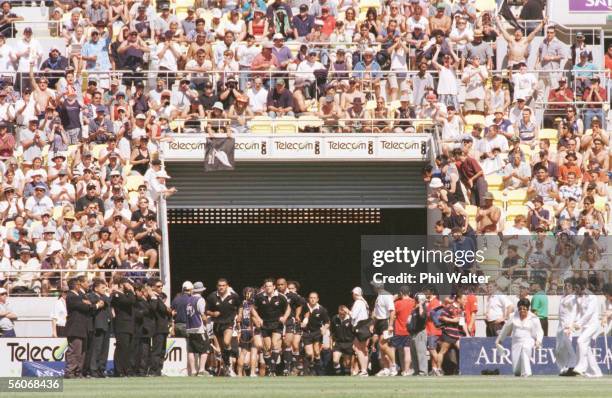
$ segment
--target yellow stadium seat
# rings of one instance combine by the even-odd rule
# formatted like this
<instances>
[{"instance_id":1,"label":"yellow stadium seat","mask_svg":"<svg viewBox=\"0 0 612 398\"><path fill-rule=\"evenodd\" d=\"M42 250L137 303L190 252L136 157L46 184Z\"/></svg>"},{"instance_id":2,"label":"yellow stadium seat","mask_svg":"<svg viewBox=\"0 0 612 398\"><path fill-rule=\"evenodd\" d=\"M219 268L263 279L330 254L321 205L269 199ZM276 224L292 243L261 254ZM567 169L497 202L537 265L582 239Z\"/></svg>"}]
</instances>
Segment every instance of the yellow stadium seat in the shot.
<instances>
[{"instance_id":1,"label":"yellow stadium seat","mask_svg":"<svg viewBox=\"0 0 612 398\"><path fill-rule=\"evenodd\" d=\"M268 134L268 135L273 133L273 121L270 117L266 116L255 116L246 124L249 128L251 133L256 134Z\"/></svg>"},{"instance_id":2,"label":"yellow stadium seat","mask_svg":"<svg viewBox=\"0 0 612 398\"><path fill-rule=\"evenodd\" d=\"M508 206L506 212L506 222L513 222L514 218L519 215L522 215L527 216L528 210L529 209L525 206L513 205L512 206Z\"/></svg>"},{"instance_id":3,"label":"yellow stadium seat","mask_svg":"<svg viewBox=\"0 0 612 398\"><path fill-rule=\"evenodd\" d=\"M368 110L374 110L376 107L376 100L370 100L366 102L365 109Z\"/></svg>"},{"instance_id":4,"label":"yellow stadium seat","mask_svg":"<svg viewBox=\"0 0 612 398\"><path fill-rule=\"evenodd\" d=\"M467 214L468 222L470 226L475 229L476 227L476 220L475 220L478 208L477 206L473 205L466 205L465 210Z\"/></svg>"},{"instance_id":5,"label":"yellow stadium seat","mask_svg":"<svg viewBox=\"0 0 612 398\"><path fill-rule=\"evenodd\" d=\"M499 260L493 259L485 259L485 260L479 263L479 267L482 272L486 275L492 276L496 276L498 274L500 267L501 269Z\"/></svg>"},{"instance_id":6,"label":"yellow stadium seat","mask_svg":"<svg viewBox=\"0 0 612 398\"><path fill-rule=\"evenodd\" d=\"M140 175L131 175L126 177L126 188L130 191L137 191L138 187L139 186L144 184L144 177Z\"/></svg>"},{"instance_id":7,"label":"yellow stadium seat","mask_svg":"<svg viewBox=\"0 0 612 398\"><path fill-rule=\"evenodd\" d=\"M129 164L129 163L124 166L123 165L122 172L123 176L128 176L130 173L132 168L132 164Z\"/></svg>"},{"instance_id":8,"label":"yellow stadium seat","mask_svg":"<svg viewBox=\"0 0 612 398\"><path fill-rule=\"evenodd\" d=\"M399 100L395 100L388 103L388 107L390 110L394 110L398 109L401 105L401 102Z\"/></svg>"},{"instance_id":9,"label":"yellow stadium seat","mask_svg":"<svg viewBox=\"0 0 612 398\"><path fill-rule=\"evenodd\" d=\"M475 0L474 4L472 5L479 11L488 11L495 10L497 6L496 1L494 0Z\"/></svg>"},{"instance_id":10,"label":"yellow stadium seat","mask_svg":"<svg viewBox=\"0 0 612 398\"><path fill-rule=\"evenodd\" d=\"M541 129L539 132L538 139L546 139L550 140L552 147L554 142L555 146L558 141L558 131L555 129L548 129L544 128L546 129Z\"/></svg>"},{"instance_id":11,"label":"yellow stadium seat","mask_svg":"<svg viewBox=\"0 0 612 398\"><path fill-rule=\"evenodd\" d=\"M501 176L499 175L489 175L485 177L488 185L488 190L491 191L501 190L503 187L503 180Z\"/></svg>"},{"instance_id":12,"label":"yellow stadium seat","mask_svg":"<svg viewBox=\"0 0 612 398\"><path fill-rule=\"evenodd\" d=\"M63 216L63 206L55 206L53 210L52 218L57 221Z\"/></svg>"},{"instance_id":13,"label":"yellow stadium seat","mask_svg":"<svg viewBox=\"0 0 612 398\"><path fill-rule=\"evenodd\" d=\"M494 199L494 203L493 204L498 207L503 209L504 207L505 198L503 192L501 191L490 191L493 195Z\"/></svg>"},{"instance_id":14,"label":"yellow stadium seat","mask_svg":"<svg viewBox=\"0 0 612 398\"><path fill-rule=\"evenodd\" d=\"M505 193L505 198L507 206L521 206L525 204L527 200L527 189L517 189L515 190L507 190Z\"/></svg>"},{"instance_id":15,"label":"yellow stadium seat","mask_svg":"<svg viewBox=\"0 0 612 398\"><path fill-rule=\"evenodd\" d=\"M359 3L359 10L363 11L367 11L368 8L380 9L382 3L378 0L360 0Z\"/></svg>"},{"instance_id":16,"label":"yellow stadium seat","mask_svg":"<svg viewBox=\"0 0 612 398\"><path fill-rule=\"evenodd\" d=\"M595 201L594 206L596 210L606 213L606 206L608 202L606 197L604 196L595 195L594 198Z\"/></svg>"},{"instance_id":17,"label":"yellow stadium seat","mask_svg":"<svg viewBox=\"0 0 612 398\"><path fill-rule=\"evenodd\" d=\"M475 115L471 114L473 115L467 115L465 116L465 120L466 124L470 125L481 124L485 124L485 117L482 115Z\"/></svg>"},{"instance_id":18,"label":"yellow stadium seat","mask_svg":"<svg viewBox=\"0 0 612 398\"><path fill-rule=\"evenodd\" d=\"M99 155L102 149L106 147L106 145L104 144L97 144L99 145L94 145L92 149L91 148L92 157L95 159L99 159Z\"/></svg>"},{"instance_id":19,"label":"yellow stadium seat","mask_svg":"<svg viewBox=\"0 0 612 398\"><path fill-rule=\"evenodd\" d=\"M289 116L284 116L278 118L274 120L274 124L273 125L275 134L294 134L298 132L298 121L295 117Z\"/></svg>"}]
</instances>

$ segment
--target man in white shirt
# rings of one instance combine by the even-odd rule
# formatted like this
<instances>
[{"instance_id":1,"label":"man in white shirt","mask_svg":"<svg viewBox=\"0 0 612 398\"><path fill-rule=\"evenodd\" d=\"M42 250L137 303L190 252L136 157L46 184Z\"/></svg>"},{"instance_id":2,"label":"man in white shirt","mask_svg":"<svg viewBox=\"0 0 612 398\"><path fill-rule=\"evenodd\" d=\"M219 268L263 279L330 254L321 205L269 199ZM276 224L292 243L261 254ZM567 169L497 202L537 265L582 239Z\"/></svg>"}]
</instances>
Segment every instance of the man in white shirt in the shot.
<instances>
[{"instance_id":1,"label":"man in white shirt","mask_svg":"<svg viewBox=\"0 0 612 398\"><path fill-rule=\"evenodd\" d=\"M488 287L491 289L492 293L488 298L485 311L486 333L487 337L494 337L498 336L506 321L513 312L513 305L509 297L500 290L506 282L510 282L506 278L500 277Z\"/></svg>"},{"instance_id":2,"label":"man in white shirt","mask_svg":"<svg viewBox=\"0 0 612 398\"><path fill-rule=\"evenodd\" d=\"M312 49L308 53L307 58L300 63L297 68L296 75L308 82L310 84L314 83L316 80L314 73L317 70L326 69L317 59L317 52Z\"/></svg>"},{"instance_id":3,"label":"man in white shirt","mask_svg":"<svg viewBox=\"0 0 612 398\"><path fill-rule=\"evenodd\" d=\"M578 332L577 347L577 353L578 361L574 369L574 373L582 376L593 377L602 377L602 372L591 347L592 341L601 333L600 314L600 307L598 297L587 289L587 281L583 278L577 278L575 286L576 290L577 310L577 316L574 325L574 329Z\"/></svg>"},{"instance_id":4,"label":"man in white shirt","mask_svg":"<svg viewBox=\"0 0 612 398\"><path fill-rule=\"evenodd\" d=\"M560 376L568 375L568 371L576 366L577 359L576 354L572 344L572 339L574 332L574 324L577 314L577 301L574 292L573 277L565 281L565 294L560 298L559 307L559 324L557 329L555 353L556 355L556 363L560 370Z\"/></svg>"},{"instance_id":5,"label":"man in white shirt","mask_svg":"<svg viewBox=\"0 0 612 398\"><path fill-rule=\"evenodd\" d=\"M52 215L54 206L52 201L47 195L46 197L47 190L46 186L42 185L37 185L34 190L34 195L30 196L26 201L25 206L27 218L35 220L41 220L42 216L45 212L51 212Z\"/></svg>"},{"instance_id":6,"label":"man in white shirt","mask_svg":"<svg viewBox=\"0 0 612 398\"><path fill-rule=\"evenodd\" d=\"M30 68L30 64L33 63L34 70L37 71L42 58L43 50L38 40L32 38L32 28L28 26L24 30L22 39L18 42L16 44L14 48L14 56L17 60L18 64L18 72L27 73Z\"/></svg>"},{"instance_id":7,"label":"man in white shirt","mask_svg":"<svg viewBox=\"0 0 612 398\"><path fill-rule=\"evenodd\" d=\"M536 90L538 82L536 75L532 73L527 73L527 67L525 62L521 62L519 65L519 72L512 75L512 80L514 87L514 99L524 98L528 105L536 96Z\"/></svg>"},{"instance_id":8,"label":"man in white shirt","mask_svg":"<svg viewBox=\"0 0 612 398\"><path fill-rule=\"evenodd\" d=\"M249 99L249 103L248 105L252 112L257 115L265 115L267 108L267 102L268 92L263 85L262 79L258 77L254 79L254 83L253 87L249 88L246 93Z\"/></svg>"},{"instance_id":9,"label":"man in white shirt","mask_svg":"<svg viewBox=\"0 0 612 398\"><path fill-rule=\"evenodd\" d=\"M395 309L393 297L390 293L384 290L384 285L375 285L374 287L378 294L374 307L372 315L374 322L374 328L372 342L374 345L378 340L381 352L380 361L381 370L376 376L397 376L397 368L395 364L395 348L390 344L390 340L393 334L393 325L390 320Z\"/></svg>"},{"instance_id":10,"label":"man in white shirt","mask_svg":"<svg viewBox=\"0 0 612 398\"><path fill-rule=\"evenodd\" d=\"M486 66L480 64L480 58L476 55L472 55L470 64L464 69L462 80L466 87L464 110L467 114L473 113L483 115L485 110L485 84L488 78L489 74Z\"/></svg>"}]
</instances>

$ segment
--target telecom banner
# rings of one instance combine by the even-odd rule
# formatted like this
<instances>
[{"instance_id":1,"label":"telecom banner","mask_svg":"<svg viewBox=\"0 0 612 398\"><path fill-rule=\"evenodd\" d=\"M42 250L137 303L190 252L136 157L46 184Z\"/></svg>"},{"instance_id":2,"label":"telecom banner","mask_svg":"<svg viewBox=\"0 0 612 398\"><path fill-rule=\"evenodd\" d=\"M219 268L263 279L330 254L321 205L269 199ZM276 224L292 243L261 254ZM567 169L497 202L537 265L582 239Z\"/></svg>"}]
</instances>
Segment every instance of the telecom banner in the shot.
<instances>
[{"instance_id":1,"label":"telecom banner","mask_svg":"<svg viewBox=\"0 0 612 398\"><path fill-rule=\"evenodd\" d=\"M65 363L65 353L68 346L66 338L1 338L0 343L0 377L21 377L25 369L26 375L49 376L62 376ZM168 376L186 376L187 354L185 338L168 338L166 346L166 359L161 373ZM113 360L115 345L115 339L111 337L109 349L108 362Z\"/></svg>"}]
</instances>

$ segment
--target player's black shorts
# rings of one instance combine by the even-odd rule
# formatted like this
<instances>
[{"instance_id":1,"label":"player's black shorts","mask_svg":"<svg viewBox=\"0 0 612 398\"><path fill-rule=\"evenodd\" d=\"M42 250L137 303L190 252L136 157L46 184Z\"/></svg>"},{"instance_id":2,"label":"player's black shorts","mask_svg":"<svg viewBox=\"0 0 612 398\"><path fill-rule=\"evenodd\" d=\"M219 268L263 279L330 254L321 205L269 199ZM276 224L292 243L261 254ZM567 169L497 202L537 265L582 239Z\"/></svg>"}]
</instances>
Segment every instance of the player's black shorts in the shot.
<instances>
[{"instance_id":1,"label":"player's black shorts","mask_svg":"<svg viewBox=\"0 0 612 398\"><path fill-rule=\"evenodd\" d=\"M283 324L279 321L274 321L268 322L264 321L262 326L261 329L261 333L262 337L271 337L273 333L282 334L283 330Z\"/></svg>"},{"instance_id":2,"label":"player's black shorts","mask_svg":"<svg viewBox=\"0 0 612 398\"><path fill-rule=\"evenodd\" d=\"M333 351L335 352L339 352L344 355L354 355L353 344L352 342L335 342L334 344Z\"/></svg>"},{"instance_id":3,"label":"player's black shorts","mask_svg":"<svg viewBox=\"0 0 612 398\"><path fill-rule=\"evenodd\" d=\"M459 340L460 339L452 336L450 336L444 333L442 333L441 337L440 335L440 340L447 343L451 344L456 345Z\"/></svg>"},{"instance_id":4,"label":"player's black shorts","mask_svg":"<svg viewBox=\"0 0 612 398\"><path fill-rule=\"evenodd\" d=\"M321 343L323 338L322 335L321 331L319 330L314 331L304 330L303 334L302 341L304 345L308 345L312 344L316 342Z\"/></svg>"},{"instance_id":5,"label":"player's black shorts","mask_svg":"<svg viewBox=\"0 0 612 398\"><path fill-rule=\"evenodd\" d=\"M214 322L213 326L213 330L214 334L217 338L217 339L222 340L223 336L225 330L234 328L233 327L233 322Z\"/></svg>"},{"instance_id":6,"label":"player's black shorts","mask_svg":"<svg viewBox=\"0 0 612 398\"><path fill-rule=\"evenodd\" d=\"M288 333L297 334L301 332L301 330L300 325L294 317L291 317L286 321L285 326L285 334L290 334Z\"/></svg>"},{"instance_id":7,"label":"player's black shorts","mask_svg":"<svg viewBox=\"0 0 612 398\"><path fill-rule=\"evenodd\" d=\"M377 335L382 336L383 332L389 329L389 320L387 319L376 319L374 322L374 334Z\"/></svg>"},{"instance_id":8,"label":"player's black shorts","mask_svg":"<svg viewBox=\"0 0 612 398\"><path fill-rule=\"evenodd\" d=\"M207 353L211 347L210 342L208 339L207 335L199 333L188 333L187 336L187 348L188 352L199 354Z\"/></svg>"}]
</instances>

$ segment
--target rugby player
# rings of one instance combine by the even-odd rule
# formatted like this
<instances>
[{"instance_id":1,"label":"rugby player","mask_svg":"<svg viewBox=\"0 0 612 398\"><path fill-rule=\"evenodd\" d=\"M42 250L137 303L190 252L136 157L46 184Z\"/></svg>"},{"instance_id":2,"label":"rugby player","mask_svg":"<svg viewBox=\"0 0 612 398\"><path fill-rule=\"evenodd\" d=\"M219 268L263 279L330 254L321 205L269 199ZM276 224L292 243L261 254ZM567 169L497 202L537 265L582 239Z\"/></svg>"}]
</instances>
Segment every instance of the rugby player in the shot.
<instances>
[{"instance_id":1,"label":"rugby player","mask_svg":"<svg viewBox=\"0 0 612 398\"><path fill-rule=\"evenodd\" d=\"M276 367L280 355L282 339L282 334L285 323L290 315L291 309L286 297L278 292L275 288L274 279L266 279L263 286L264 291L256 296L251 311L251 316L254 324L263 338L263 354L269 376L276 376Z\"/></svg>"},{"instance_id":2,"label":"rugby player","mask_svg":"<svg viewBox=\"0 0 612 398\"><path fill-rule=\"evenodd\" d=\"M296 357L299 356L299 339L297 343L297 349L293 350L295 337L300 338L300 319L305 300L294 291L289 290L287 281L283 278L276 279L276 288L279 293L285 296L290 307L291 311L288 319L285 324L282 346L283 351L282 356L283 366L283 374L287 375L291 374ZM292 282L292 286L297 289L297 282Z\"/></svg>"},{"instance_id":3,"label":"rugby player","mask_svg":"<svg viewBox=\"0 0 612 398\"><path fill-rule=\"evenodd\" d=\"M327 311L323 306L319 305L319 295L315 292L311 292L308 297L307 305L306 305L302 322L304 351L309 364L310 375L321 373L321 347L323 340L323 334L329 327L330 318Z\"/></svg>"},{"instance_id":4,"label":"rugby player","mask_svg":"<svg viewBox=\"0 0 612 398\"><path fill-rule=\"evenodd\" d=\"M344 305L340 305L338 309L338 314L333 317L330 323L331 336L333 351L332 358L335 374L338 375L342 374L342 368L346 371L351 369L351 360L354 354L353 345L353 341L355 337L349 309Z\"/></svg>"},{"instance_id":5,"label":"rugby player","mask_svg":"<svg viewBox=\"0 0 612 398\"><path fill-rule=\"evenodd\" d=\"M213 322L213 332L218 342L226 375L233 377L236 375L231 365L232 339L233 329L240 304L240 298L229 285L226 279L222 278L217 281L217 290L213 292L207 297L206 304L207 309L206 314Z\"/></svg>"}]
</instances>

